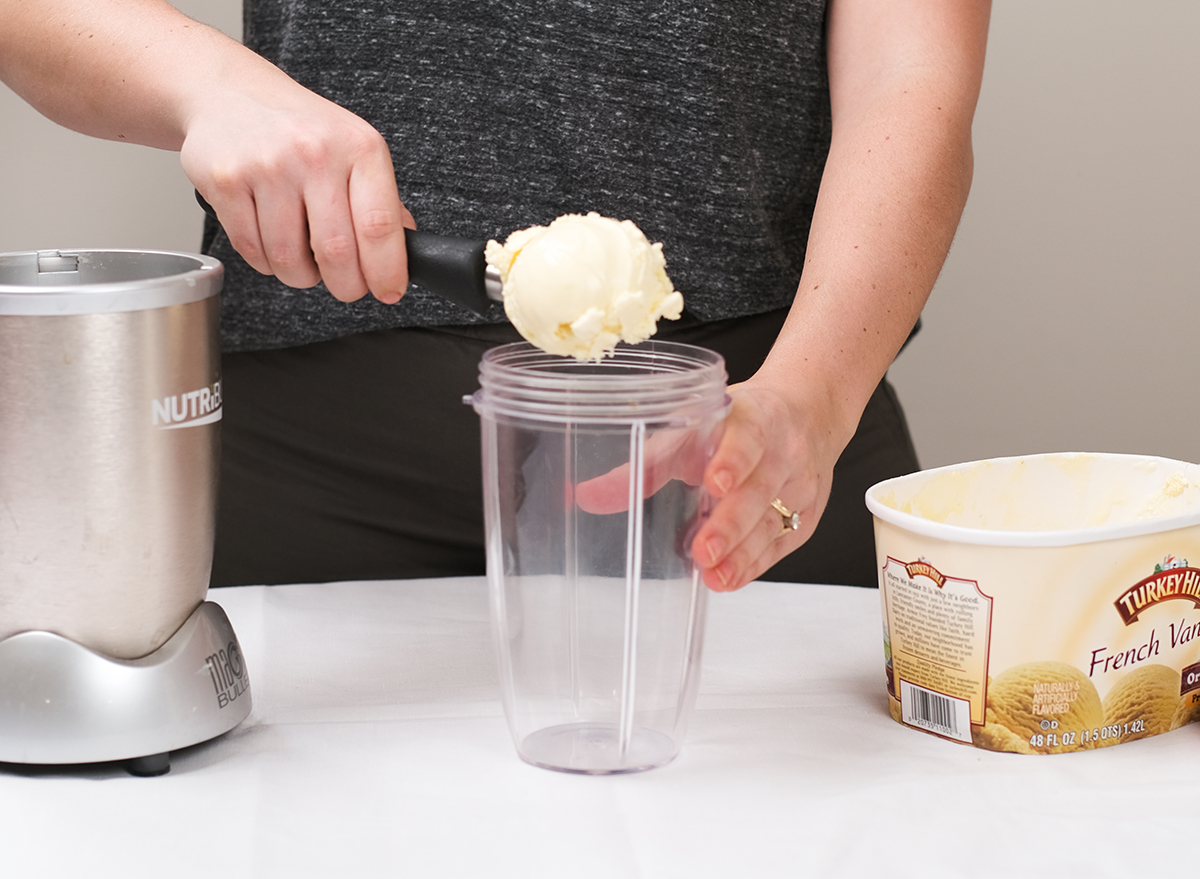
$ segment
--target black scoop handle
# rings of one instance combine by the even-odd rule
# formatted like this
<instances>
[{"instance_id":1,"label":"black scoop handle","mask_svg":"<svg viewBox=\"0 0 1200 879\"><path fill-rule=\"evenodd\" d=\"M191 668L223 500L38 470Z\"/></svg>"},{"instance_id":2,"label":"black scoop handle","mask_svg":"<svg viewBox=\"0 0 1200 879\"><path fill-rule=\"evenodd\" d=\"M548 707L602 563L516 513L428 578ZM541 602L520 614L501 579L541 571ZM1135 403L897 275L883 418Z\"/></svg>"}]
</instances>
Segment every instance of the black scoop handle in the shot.
<instances>
[{"instance_id":1,"label":"black scoop handle","mask_svg":"<svg viewBox=\"0 0 1200 879\"><path fill-rule=\"evenodd\" d=\"M405 235L409 278L427 289L476 314L483 315L494 302L488 297L485 284L486 264L484 257L485 241L445 236L406 228Z\"/></svg>"},{"instance_id":2,"label":"black scoop handle","mask_svg":"<svg viewBox=\"0 0 1200 879\"><path fill-rule=\"evenodd\" d=\"M485 241L445 236L406 228L405 235L409 280L476 314L484 314L494 302L488 296L485 284L486 264L484 257ZM212 206L196 190L195 199L209 217L218 219Z\"/></svg>"}]
</instances>

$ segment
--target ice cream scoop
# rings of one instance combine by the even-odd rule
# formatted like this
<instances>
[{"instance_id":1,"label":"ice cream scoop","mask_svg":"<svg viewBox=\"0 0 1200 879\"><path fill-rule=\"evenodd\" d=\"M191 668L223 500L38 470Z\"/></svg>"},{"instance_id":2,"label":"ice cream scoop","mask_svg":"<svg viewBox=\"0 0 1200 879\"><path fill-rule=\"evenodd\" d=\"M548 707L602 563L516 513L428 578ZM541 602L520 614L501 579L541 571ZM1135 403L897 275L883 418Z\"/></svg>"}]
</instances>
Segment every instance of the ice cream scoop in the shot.
<instances>
[{"instance_id":1,"label":"ice cream scoop","mask_svg":"<svg viewBox=\"0 0 1200 879\"><path fill-rule=\"evenodd\" d=\"M503 302L499 272L487 265L484 258L485 241L438 235L418 230L405 229L405 237L409 280L476 314L484 314L493 303ZM194 197L207 215L214 219L218 218L214 209L197 190Z\"/></svg>"},{"instance_id":2,"label":"ice cream scoop","mask_svg":"<svg viewBox=\"0 0 1200 879\"><path fill-rule=\"evenodd\" d=\"M464 239L414 230L405 230L409 280L476 314L484 314L493 303L502 302L509 318L524 338L547 352L593 361L609 354L621 340L635 345L653 335L661 318L679 319L684 302L666 274L661 244L652 244L632 221L610 219L593 213L563 215L546 226L536 226L514 232L504 242ZM215 211L197 191L196 200L215 219Z\"/></svg>"},{"instance_id":3,"label":"ice cream scoop","mask_svg":"<svg viewBox=\"0 0 1200 879\"><path fill-rule=\"evenodd\" d=\"M659 318L679 319L684 301L667 276L661 244L652 244L632 221L610 219L592 211L586 215L570 214L559 217L546 226L537 226L512 233L503 244L490 240L484 253L488 265L498 270L502 284L506 314L523 337L544 351L585 360L597 360L610 353L621 340L635 345L654 334Z\"/></svg>"}]
</instances>

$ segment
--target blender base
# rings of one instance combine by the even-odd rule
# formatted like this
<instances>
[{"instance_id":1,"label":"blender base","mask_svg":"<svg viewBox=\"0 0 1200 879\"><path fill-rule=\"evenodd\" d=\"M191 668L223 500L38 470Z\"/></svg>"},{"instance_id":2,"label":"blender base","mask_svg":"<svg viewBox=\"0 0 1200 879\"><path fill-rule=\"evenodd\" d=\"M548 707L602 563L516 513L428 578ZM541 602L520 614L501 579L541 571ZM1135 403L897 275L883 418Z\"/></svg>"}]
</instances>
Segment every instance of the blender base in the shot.
<instances>
[{"instance_id":1,"label":"blender base","mask_svg":"<svg viewBox=\"0 0 1200 879\"><path fill-rule=\"evenodd\" d=\"M252 708L249 679L238 642L224 611L215 602L203 602L168 641L150 655L130 661L107 657L52 632L28 631L0 640L0 762L28 764L75 764L124 761L130 774L153 776L170 771L170 751L203 742L229 731L246 718Z\"/></svg>"}]
</instances>

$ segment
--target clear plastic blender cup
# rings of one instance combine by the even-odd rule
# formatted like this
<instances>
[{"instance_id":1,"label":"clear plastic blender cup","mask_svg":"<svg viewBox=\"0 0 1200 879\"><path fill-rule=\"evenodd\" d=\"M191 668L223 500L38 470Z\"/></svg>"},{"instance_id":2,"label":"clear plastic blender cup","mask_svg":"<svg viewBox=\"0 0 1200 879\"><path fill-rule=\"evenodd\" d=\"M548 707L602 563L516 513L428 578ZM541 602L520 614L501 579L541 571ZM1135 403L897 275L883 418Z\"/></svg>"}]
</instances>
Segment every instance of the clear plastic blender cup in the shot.
<instances>
[{"instance_id":1,"label":"clear plastic blender cup","mask_svg":"<svg viewBox=\"0 0 1200 879\"><path fill-rule=\"evenodd\" d=\"M667 763L678 755L697 686L707 594L690 557L691 540L708 511L710 500L702 486L702 473L715 448L729 406L723 358L707 349L676 343L652 342L621 348L601 362L582 362L546 353L524 342L488 350L480 365L480 390L468 398L481 417L488 571L493 627L505 711L518 754L529 763L553 769L596 774L638 771Z\"/></svg>"}]
</instances>

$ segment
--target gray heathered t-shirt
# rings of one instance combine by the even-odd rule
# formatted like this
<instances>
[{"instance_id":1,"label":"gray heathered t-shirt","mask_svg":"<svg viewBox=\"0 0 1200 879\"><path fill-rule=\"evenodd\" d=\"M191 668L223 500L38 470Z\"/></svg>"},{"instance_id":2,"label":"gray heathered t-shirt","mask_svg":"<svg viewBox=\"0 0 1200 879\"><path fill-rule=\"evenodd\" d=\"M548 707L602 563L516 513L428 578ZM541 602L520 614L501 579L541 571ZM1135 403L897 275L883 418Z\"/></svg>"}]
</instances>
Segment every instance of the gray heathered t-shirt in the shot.
<instances>
[{"instance_id":1,"label":"gray heathered t-shirt","mask_svg":"<svg viewBox=\"0 0 1200 879\"><path fill-rule=\"evenodd\" d=\"M637 223L652 241L663 241L668 271L692 315L706 321L759 313L789 305L798 283L813 207L830 140L830 115L824 43L825 0L406 0L247 0L245 42L306 86L365 118L381 132L391 147L401 197L423 230L471 238L497 238L566 213L597 212ZM247 267L217 229L209 229L207 249L227 265L223 313L223 346L228 352L280 348L389 327L455 325L505 320L499 305L481 319L414 285L395 307L367 297L351 305L334 300L323 287L296 291Z\"/></svg>"}]
</instances>

